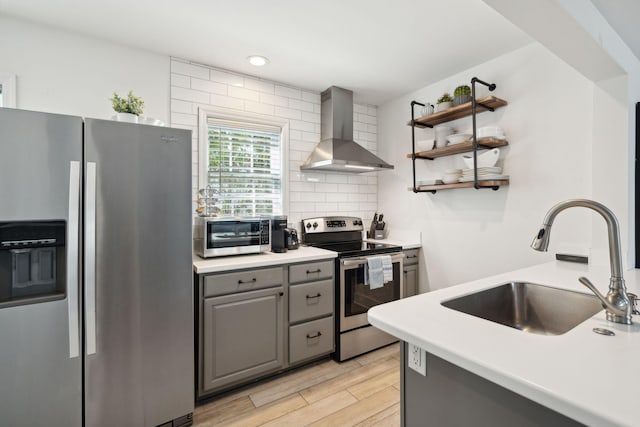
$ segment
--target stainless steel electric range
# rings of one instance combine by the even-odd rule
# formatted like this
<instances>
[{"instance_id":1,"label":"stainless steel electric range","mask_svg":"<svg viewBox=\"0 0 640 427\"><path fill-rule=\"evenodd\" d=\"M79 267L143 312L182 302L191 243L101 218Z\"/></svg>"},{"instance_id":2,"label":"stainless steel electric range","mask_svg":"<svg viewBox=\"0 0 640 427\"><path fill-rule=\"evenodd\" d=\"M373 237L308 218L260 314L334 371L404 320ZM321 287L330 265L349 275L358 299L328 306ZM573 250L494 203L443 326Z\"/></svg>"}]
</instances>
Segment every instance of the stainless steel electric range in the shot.
<instances>
[{"instance_id":1,"label":"stainless steel electric range","mask_svg":"<svg viewBox=\"0 0 640 427\"><path fill-rule=\"evenodd\" d=\"M367 310L376 305L403 298L403 255L401 246L363 241L363 223L360 217L331 216L306 219L302 220L302 239L304 244L338 252L335 267L336 289L336 317L336 351L334 355L337 360L342 361L397 341L394 337L368 324ZM365 270L368 264L367 257L386 253L391 256L394 279L373 290L365 281Z\"/></svg>"}]
</instances>

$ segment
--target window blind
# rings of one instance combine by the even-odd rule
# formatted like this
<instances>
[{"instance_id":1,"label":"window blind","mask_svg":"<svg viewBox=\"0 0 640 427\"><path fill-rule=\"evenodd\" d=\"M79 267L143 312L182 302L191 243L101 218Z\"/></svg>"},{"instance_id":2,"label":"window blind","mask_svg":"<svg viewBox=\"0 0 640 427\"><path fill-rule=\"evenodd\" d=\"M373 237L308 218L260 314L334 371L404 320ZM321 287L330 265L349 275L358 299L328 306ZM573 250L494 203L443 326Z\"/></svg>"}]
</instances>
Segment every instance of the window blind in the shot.
<instances>
[{"instance_id":1,"label":"window blind","mask_svg":"<svg viewBox=\"0 0 640 427\"><path fill-rule=\"evenodd\" d=\"M282 183L282 165L281 128L257 123L243 122L210 118L208 122L208 185L218 190L219 198L217 205L221 210L220 215L252 216L282 214L283 210Z\"/></svg>"}]
</instances>

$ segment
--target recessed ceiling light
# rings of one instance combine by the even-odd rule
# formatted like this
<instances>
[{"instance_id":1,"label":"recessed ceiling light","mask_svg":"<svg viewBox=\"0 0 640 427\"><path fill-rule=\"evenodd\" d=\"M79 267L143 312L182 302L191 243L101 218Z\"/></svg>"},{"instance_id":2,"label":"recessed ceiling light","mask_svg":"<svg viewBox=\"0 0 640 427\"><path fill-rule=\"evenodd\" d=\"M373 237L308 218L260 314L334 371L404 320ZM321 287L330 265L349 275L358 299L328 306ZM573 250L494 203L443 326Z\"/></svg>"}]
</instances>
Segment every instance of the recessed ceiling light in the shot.
<instances>
[{"instance_id":1,"label":"recessed ceiling light","mask_svg":"<svg viewBox=\"0 0 640 427\"><path fill-rule=\"evenodd\" d=\"M269 63L269 61L266 57L258 55L252 55L247 58L251 65L258 66L258 67L263 66Z\"/></svg>"}]
</instances>

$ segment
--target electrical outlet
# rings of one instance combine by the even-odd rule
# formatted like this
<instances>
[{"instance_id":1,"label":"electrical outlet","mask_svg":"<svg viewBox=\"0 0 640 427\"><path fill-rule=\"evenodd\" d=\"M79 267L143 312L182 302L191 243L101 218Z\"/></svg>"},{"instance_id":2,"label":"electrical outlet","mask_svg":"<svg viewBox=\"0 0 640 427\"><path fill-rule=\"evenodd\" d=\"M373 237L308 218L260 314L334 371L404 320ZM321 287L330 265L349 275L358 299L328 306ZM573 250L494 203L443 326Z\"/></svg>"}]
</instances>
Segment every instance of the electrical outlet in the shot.
<instances>
[{"instance_id":1,"label":"electrical outlet","mask_svg":"<svg viewBox=\"0 0 640 427\"><path fill-rule=\"evenodd\" d=\"M419 346L409 343L408 346L408 366L412 369L424 376L426 376L426 351L420 348Z\"/></svg>"}]
</instances>

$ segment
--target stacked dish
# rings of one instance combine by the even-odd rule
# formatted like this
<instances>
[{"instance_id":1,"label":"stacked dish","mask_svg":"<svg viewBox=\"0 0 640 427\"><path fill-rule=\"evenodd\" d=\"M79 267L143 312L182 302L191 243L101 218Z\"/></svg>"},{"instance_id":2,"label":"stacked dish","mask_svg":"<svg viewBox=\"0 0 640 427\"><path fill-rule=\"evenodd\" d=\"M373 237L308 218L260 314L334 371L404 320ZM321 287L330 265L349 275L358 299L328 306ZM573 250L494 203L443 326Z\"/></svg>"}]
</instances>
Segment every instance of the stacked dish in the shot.
<instances>
[{"instance_id":1,"label":"stacked dish","mask_svg":"<svg viewBox=\"0 0 640 427\"><path fill-rule=\"evenodd\" d=\"M494 166L492 167L478 167L477 169L478 181L487 180L502 180L510 178L508 175L501 175L502 169L503 168ZM469 182L474 181L474 168L464 169L461 176L458 181L461 182Z\"/></svg>"},{"instance_id":2,"label":"stacked dish","mask_svg":"<svg viewBox=\"0 0 640 427\"><path fill-rule=\"evenodd\" d=\"M486 127L481 127L477 129L476 134L477 139L486 138L494 138L503 140L507 138L506 137L502 128L498 126L484 126Z\"/></svg>"},{"instance_id":3,"label":"stacked dish","mask_svg":"<svg viewBox=\"0 0 640 427\"><path fill-rule=\"evenodd\" d=\"M461 177L462 175L462 170L460 169L451 169L446 171L442 178L442 182L445 184L457 183Z\"/></svg>"},{"instance_id":4,"label":"stacked dish","mask_svg":"<svg viewBox=\"0 0 640 427\"><path fill-rule=\"evenodd\" d=\"M449 145L453 145L462 143L468 141L472 138L472 134L455 134L447 136L447 139L449 143Z\"/></svg>"}]
</instances>

